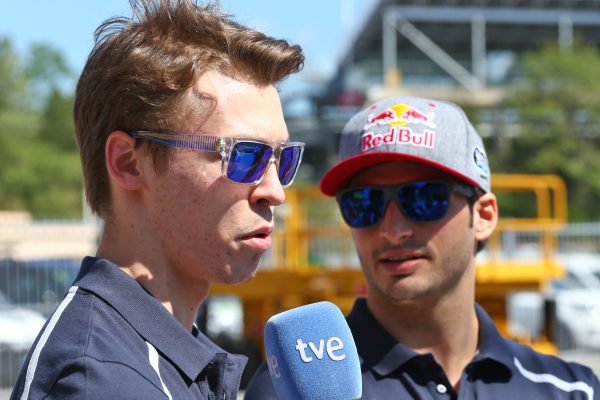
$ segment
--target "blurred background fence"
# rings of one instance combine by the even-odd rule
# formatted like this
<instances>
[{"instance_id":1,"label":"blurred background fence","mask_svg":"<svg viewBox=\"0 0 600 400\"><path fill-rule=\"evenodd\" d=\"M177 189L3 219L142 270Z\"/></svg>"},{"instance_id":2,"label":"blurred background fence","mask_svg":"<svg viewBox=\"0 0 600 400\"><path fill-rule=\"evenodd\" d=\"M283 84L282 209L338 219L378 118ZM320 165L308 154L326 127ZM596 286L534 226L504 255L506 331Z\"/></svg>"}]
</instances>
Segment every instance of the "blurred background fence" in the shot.
<instances>
[{"instance_id":1,"label":"blurred background fence","mask_svg":"<svg viewBox=\"0 0 600 400\"><path fill-rule=\"evenodd\" d=\"M10 387L16 379L21 364L37 334L69 288L79 268L81 258L94 253L101 227L96 222L66 221L36 221L21 215L0 220L0 387ZM600 223L574 223L565 225L557 234L559 257L567 266L567 275L547 288L546 294L570 293L569 298L574 299L573 290L579 290L594 285L594 274L598 286L595 290L600 291ZM315 239L308 242L311 263L321 268L359 268L350 239L347 235L328 240ZM236 335L243 334L243 309L234 299L229 298L224 302L213 301L213 308L219 311L211 313L209 318L203 320L210 325L203 327L214 337L229 333L234 328ZM565 332L559 332L555 338L559 348L572 350L577 348L600 349L600 325L593 331L589 326L560 326ZM532 243L540 243L539 232L504 231L505 249L502 253L521 258L534 257ZM573 309L561 312L569 313L561 323L588 318L581 313L600 311L600 299L595 299L588 294L577 304L570 305ZM271 251L263 257L261 269L268 270L280 268L283 261L276 251ZM274 241L274 249L285 245L285 235ZM341 226L334 215L330 220L329 228ZM324 229L328 227L322 218L315 226Z\"/></svg>"}]
</instances>

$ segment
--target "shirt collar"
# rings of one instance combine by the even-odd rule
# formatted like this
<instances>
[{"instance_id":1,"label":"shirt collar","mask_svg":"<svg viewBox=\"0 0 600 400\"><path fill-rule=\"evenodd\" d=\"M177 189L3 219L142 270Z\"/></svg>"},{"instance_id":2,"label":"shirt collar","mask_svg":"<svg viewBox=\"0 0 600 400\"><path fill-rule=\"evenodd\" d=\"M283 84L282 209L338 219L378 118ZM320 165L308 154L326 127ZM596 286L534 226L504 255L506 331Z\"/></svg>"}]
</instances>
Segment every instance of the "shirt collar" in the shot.
<instances>
[{"instance_id":1,"label":"shirt collar","mask_svg":"<svg viewBox=\"0 0 600 400\"><path fill-rule=\"evenodd\" d=\"M373 316L367 306L365 297L356 300L352 310L348 316L347 321L354 337L363 369L371 368L382 376L388 375L413 358L422 356L400 343L385 330ZM481 306L476 303L475 307L479 325L479 349L474 361L476 362L490 359L500 363L510 369L512 365L511 352L507 345L506 340L502 338L491 319Z\"/></svg>"},{"instance_id":2,"label":"shirt collar","mask_svg":"<svg viewBox=\"0 0 600 400\"><path fill-rule=\"evenodd\" d=\"M475 307L479 325L479 346L475 361L481 361L486 359L490 359L500 363L511 369L513 365L512 352L507 343L507 340L502 337L498 331L493 321L483 308L477 303Z\"/></svg>"},{"instance_id":3,"label":"shirt collar","mask_svg":"<svg viewBox=\"0 0 600 400\"><path fill-rule=\"evenodd\" d=\"M219 353L227 354L227 364L244 367L247 361L247 357L230 354L216 345L200 332L195 336L190 332L155 298L146 291L142 286L113 263L107 260L87 256L82 262L82 266L75 280L74 285L91 292L101 298L117 311L141 336L172 362L193 381Z\"/></svg>"},{"instance_id":4,"label":"shirt collar","mask_svg":"<svg viewBox=\"0 0 600 400\"><path fill-rule=\"evenodd\" d=\"M382 376L390 374L403 364L419 354L400 343L385 330L373 316L367 306L366 298L360 298L355 301L352 311L347 317L347 321L354 337L361 363L362 369L372 369L377 373Z\"/></svg>"}]
</instances>

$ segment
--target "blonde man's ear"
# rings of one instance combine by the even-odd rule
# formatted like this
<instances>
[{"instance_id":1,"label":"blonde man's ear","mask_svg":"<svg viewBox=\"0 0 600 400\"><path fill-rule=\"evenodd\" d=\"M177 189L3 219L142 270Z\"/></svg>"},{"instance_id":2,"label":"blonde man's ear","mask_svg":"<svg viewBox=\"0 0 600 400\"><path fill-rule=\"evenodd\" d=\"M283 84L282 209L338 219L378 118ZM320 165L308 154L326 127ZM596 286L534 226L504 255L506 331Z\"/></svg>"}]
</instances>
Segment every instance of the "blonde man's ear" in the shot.
<instances>
[{"instance_id":1,"label":"blonde man's ear","mask_svg":"<svg viewBox=\"0 0 600 400\"><path fill-rule=\"evenodd\" d=\"M135 139L131 137L126 133L122 131L114 131L108 136L105 147L105 160L109 176L113 183L125 190L131 191L143 188L143 176L139 156L140 152L135 149Z\"/></svg>"}]
</instances>

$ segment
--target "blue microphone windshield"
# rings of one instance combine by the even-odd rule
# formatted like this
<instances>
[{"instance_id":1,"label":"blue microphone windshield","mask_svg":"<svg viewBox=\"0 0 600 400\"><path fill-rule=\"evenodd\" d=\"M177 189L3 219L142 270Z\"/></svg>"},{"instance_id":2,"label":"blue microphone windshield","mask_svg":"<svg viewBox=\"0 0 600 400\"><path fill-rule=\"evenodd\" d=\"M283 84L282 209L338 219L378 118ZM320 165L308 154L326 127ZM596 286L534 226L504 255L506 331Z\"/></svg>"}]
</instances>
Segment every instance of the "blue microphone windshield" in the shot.
<instances>
[{"instance_id":1,"label":"blue microphone windshield","mask_svg":"<svg viewBox=\"0 0 600 400\"><path fill-rule=\"evenodd\" d=\"M275 315L268 320L265 330L265 348L270 375L279 398L287 400L344 400L359 399L362 394L362 382L360 364L355 344L351 332L341 311L337 306L329 302L319 302L300 307Z\"/></svg>"}]
</instances>

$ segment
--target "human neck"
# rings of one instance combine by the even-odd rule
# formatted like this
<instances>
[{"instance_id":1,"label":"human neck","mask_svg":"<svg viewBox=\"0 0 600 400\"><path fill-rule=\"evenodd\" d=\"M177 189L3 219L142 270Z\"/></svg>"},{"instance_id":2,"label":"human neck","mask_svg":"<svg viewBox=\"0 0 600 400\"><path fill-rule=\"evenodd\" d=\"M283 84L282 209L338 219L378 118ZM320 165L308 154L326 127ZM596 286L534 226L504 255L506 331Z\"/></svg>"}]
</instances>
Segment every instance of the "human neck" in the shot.
<instances>
[{"instance_id":1,"label":"human neck","mask_svg":"<svg viewBox=\"0 0 600 400\"><path fill-rule=\"evenodd\" d=\"M453 296L426 302L421 300L416 301L391 302L373 295L367 297L367 303L371 312L383 327L397 340L416 352L422 354L431 353L443 369L452 385L457 388L463 371L466 366L474 357L478 346L478 321L475 313L474 300L473 296Z\"/></svg>"},{"instance_id":2,"label":"human neck","mask_svg":"<svg viewBox=\"0 0 600 400\"><path fill-rule=\"evenodd\" d=\"M113 262L150 292L167 310L189 330L191 330L201 303L208 294L211 285L206 280L192 280L180 273L177 268L170 263L159 243L153 243L153 236L147 233L153 231L148 227L143 227L139 220L134 223L126 218L120 219L114 218L106 221L103 234L96 253L97 257L108 259Z\"/></svg>"}]
</instances>

